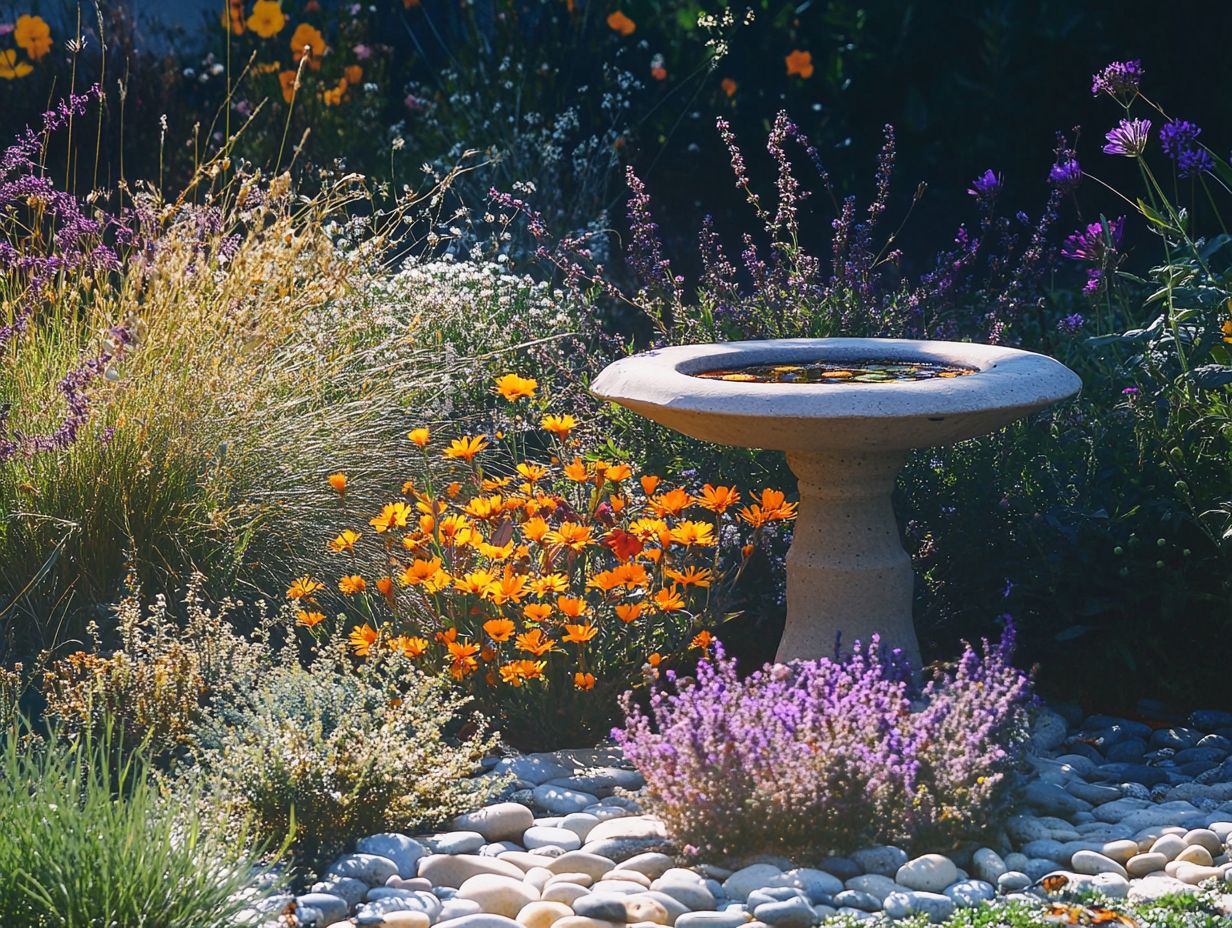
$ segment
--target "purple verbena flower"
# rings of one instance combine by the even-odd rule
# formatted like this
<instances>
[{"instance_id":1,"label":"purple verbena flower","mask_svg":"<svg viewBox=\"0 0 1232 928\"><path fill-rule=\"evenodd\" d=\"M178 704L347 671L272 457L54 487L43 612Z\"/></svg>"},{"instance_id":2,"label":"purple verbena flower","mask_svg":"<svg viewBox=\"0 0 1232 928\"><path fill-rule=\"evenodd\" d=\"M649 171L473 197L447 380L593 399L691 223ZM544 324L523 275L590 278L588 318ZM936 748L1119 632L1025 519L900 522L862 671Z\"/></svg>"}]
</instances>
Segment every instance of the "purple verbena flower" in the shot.
<instances>
[{"instance_id":1,"label":"purple verbena flower","mask_svg":"<svg viewBox=\"0 0 1232 928\"><path fill-rule=\"evenodd\" d=\"M1085 320L1082 314L1074 313L1061 318L1057 323L1057 330L1063 334L1070 335L1077 335L1083 328Z\"/></svg>"},{"instance_id":2,"label":"purple verbena flower","mask_svg":"<svg viewBox=\"0 0 1232 928\"><path fill-rule=\"evenodd\" d=\"M1049 182L1064 192L1070 192L1077 188L1081 182L1082 172L1081 166L1076 158L1070 158L1052 166L1049 172Z\"/></svg>"},{"instance_id":3,"label":"purple verbena flower","mask_svg":"<svg viewBox=\"0 0 1232 928\"><path fill-rule=\"evenodd\" d=\"M1061 249L1062 256L1073 260L1088 261L1094 263L1101 263L1109 252L1118 250L1123 236L1125 221L1123 216L1113 220L1104 220L1089 224L1085 230L1076 232L1067 237Z\"/></svg>"},{"instance_id":4,"label":"purple verbena flower","mask_svg":"<svg viewBox=\"0 0 1232 928\"><path fill-rule=\"evenodd\" d=\"M1148 119L1122 119L1117 127L1106 133L1107 144L1103 148L1104 153L1134 158L1139 157L1143 152L1149 139L1151 123Z\"/></svg>"},{"instance_id":5,"label":"purple verbena flower","mask_svg":"<svg viewBox=\"0 0 1232 928\"><path fill-rule=\"evenodd\" d=\"M1123 103L1128 103L1137 95L1145 72L1139 59L1122 62L1112 62L1093 76L1091 92L1094 97L1104 92Z\"/></svg>"},{"instance_id":6,"label":"purple verbena flower","mask_svg":"<svg viewBox=\"0 0 1232 928\"><path fill-rule=\"evenodd\" d=\"M968 195L984 200L995 198L1001 190L1003 185L1003 176L989 169L971 181L971 186L967 191Z\"/></svg>"}]
</instances>

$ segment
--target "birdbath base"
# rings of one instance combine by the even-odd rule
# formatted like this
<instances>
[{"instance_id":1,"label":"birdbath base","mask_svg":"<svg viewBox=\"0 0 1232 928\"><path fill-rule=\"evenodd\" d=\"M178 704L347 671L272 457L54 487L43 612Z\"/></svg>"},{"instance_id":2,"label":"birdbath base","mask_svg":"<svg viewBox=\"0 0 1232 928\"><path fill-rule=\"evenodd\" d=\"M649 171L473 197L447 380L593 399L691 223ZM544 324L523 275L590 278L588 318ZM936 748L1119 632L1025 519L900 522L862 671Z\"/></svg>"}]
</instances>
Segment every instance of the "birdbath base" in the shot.
<instances>
[{"instance_id":1,"label":"birdbath base","mask_svg":"<svg viewBox=\"0 0 1232 928\"><path fill-rule=\"evenodd\" d=\"M905 461L904 451L885 451L873 453L789 452L786 460L798 479L800 500L792 543L787 558L787 620L776 658L781 662L849 651L855 640L867 643L875 632L885 647L899 648L915 669L921 667L920 651L912 620L913 574L909 557L902 546L891 499L897 476Z\"/></svg>"}]
</instances>

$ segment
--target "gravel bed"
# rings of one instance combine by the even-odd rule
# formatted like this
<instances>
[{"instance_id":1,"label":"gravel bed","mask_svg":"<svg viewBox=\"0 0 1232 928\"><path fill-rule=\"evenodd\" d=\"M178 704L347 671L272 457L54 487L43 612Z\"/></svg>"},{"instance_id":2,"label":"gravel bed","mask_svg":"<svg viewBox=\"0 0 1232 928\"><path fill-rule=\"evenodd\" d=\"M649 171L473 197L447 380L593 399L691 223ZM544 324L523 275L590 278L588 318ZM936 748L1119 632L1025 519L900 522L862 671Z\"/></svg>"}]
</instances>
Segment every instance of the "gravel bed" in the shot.
<instances>
[{"instance_id":1,"label":"gravel bed","mask_svg":"<svg viewBox=\"0 0 1232 928\"><path fill-rule=\"evenodd\" d=\"M512 774L517 781L504 799L453 821L439 834L373 834L330 865L309 893L275 900L279 908L294 899L300 924L326 928L385 925L412 928L649 928L809 928L839 916L880 923L920 914L939 924L959 910L1002 900L1040 905L1092 889L1113 900L1143 903L1174 894L1208 893L1232 922L1232 712L1195 711L1184 724L1162 729L1111 716L1089 716L1072 732L1062 716L1045 708L1034 719L1029 773L1019 790L1019 809L985 845L911 857L898 846L873 847L799 866L789 860L761 856L734 870L706 864L682 867L661 821L643 812L635 797L643 782L615 748L527 755L489 761L490 772Z\"/></svg>"}]
</instances>

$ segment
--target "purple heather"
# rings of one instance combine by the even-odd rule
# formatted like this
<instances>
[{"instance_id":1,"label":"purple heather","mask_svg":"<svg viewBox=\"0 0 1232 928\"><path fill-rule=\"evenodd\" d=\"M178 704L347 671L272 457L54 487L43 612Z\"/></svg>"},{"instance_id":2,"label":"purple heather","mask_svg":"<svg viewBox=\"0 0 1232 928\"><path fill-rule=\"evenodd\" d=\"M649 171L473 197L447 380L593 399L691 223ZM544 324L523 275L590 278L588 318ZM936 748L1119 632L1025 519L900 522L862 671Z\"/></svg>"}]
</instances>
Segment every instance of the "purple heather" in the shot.
<instances>
[{"instance_id":1,"label":"purple heather","mask_svg":"<svg viewBox=\"0 0 1232 928\"><path fill-rule=\"evenodd\" d=\"M1083 328L1085 320L1082 314L1074 313L1058 319L1057 328L1062 334L1071 335L1077 335Z\"/></svg>"},{"instance_id":2,"label":"purple heather","mask_svg":"<svg viewBox=\"0 0 1232 928\"><path fill-rule=\"evenodd\" d=\"M1139 157L1143 152L1149 139L1151 124L1150 120L1142 119L1122 119L1117 127L1106 133L1107 144L1103 148L1104 153L1134 158Z\"/></svg>"},{"instance_id":3,"label":"purple heather","mask_svg":"<svg viewBox=\"0 0 1232 928\"><path fill-rule=\"evenodd\" d=\"M1025 711L1030 701L1029 678L1009 663L1014 643L1013 625L1007 622L1000 644L966 649L955 666L917 691L900 652L884 650L876 636L843 658L770 665L742 680L720 646L698 665L694 679L666 674L667 687L653 690L646 711L626 696L626 725L612 734L647 781L648 807L663 818L677 844L717 858L758 853L825 853L883 841L913 845L950 841L987 829L1004 810L1008 784L1025 732Z\"/></svg>"}]
</instances>

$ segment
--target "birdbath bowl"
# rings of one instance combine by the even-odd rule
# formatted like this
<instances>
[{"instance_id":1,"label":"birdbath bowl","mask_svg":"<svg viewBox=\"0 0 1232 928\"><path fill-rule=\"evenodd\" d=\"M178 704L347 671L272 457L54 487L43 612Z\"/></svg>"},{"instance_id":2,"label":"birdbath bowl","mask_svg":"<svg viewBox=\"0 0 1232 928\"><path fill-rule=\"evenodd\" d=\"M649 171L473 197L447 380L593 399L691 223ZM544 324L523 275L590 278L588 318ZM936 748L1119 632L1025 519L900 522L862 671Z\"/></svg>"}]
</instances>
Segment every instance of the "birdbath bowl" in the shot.
<instances>
[{"instance_id":1,"label":"birdbath bowl","mask_svg":"<svg viewBox=\"0 0 1232 928\"><path fill-rule=\"evenodd\" d=\"M834 656L837 641L845 646L879 632L884 645L900 648L917 669L922 665L912 618L913 572L892 510L891 495L908 449L943 445L985 434L1076 393L1082 385L1077 375L1056 360L1036 353L980 344L892 339L829 338L746 341L673 347L633 355L607 366L591 384L591 393L696 439L728 445L784 451L799 484L800 506L787 561L787 618L777 657L781 661Z\"/></svg>"}]
</instances>

